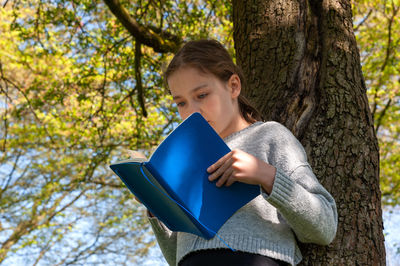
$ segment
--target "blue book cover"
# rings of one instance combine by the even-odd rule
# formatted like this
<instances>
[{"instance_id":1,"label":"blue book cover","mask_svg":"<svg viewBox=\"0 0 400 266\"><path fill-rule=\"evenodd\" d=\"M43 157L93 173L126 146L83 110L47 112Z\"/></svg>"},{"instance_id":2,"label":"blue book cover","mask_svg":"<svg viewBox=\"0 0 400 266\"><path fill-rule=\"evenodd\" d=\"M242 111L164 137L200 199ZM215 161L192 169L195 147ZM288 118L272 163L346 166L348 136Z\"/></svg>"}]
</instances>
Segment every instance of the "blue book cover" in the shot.
<instances>
[{"instance_id":1,"label":"blue book cover","mask_svg":"<svg viewBox=\"0 0 400 266\"><path fill-rule=\"evenodd\" d=\"M207 168L231 150L203 117L198 113L194 113L182 122L157 148L148 161L140 160L127 161L113 164L110 167L121 179L130 190L149 210L155 216L160 220L171 230L191 233L209 239L213 237L224 223L239 209L260 194L259 186L236 182L228 187L217 187L215 183L208 180Z\"/></svg>"}]
</instances>

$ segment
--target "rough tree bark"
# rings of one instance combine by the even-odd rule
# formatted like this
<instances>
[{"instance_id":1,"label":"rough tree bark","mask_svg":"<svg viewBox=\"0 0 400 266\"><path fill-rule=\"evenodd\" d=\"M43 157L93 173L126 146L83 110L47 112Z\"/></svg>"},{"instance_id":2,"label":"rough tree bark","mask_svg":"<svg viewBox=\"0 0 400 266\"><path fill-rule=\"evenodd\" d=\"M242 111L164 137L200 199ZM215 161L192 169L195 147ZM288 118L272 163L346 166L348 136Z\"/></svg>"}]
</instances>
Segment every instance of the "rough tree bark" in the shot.
<instances>
[{"instance_id":1,"label":"rough tree bark","mask_svg":"<svg viewBox=\"0 0 400 266\"><path fill-rule=\"evenodd\" d=\"M247 79L247 86L244 93L260 110L266 119L279 121L288 127L299 139L305 147L311 164L320 181L332 194L336 200L339 214L339 225L337 234L333 243L326 247L308 244L301 244L303 256L302 265L385 265L385 255L379 181L379 160L378 145L366 94L366 89L361 70L359 55L353 31L351 4L350 0L271 0L267 1L257 0L245 1L233 0L234 38L238 64L242 67Z\"/></svg>"}]
</instances>

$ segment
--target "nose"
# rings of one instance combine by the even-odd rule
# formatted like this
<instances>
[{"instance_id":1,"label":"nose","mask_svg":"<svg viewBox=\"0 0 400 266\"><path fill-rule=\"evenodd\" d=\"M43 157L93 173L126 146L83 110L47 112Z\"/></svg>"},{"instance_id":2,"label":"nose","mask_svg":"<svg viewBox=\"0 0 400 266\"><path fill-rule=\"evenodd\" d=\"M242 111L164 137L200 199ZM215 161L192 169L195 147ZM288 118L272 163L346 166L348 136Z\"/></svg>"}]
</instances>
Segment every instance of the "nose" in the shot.
<instances>
[{"instance_id":1,"label":"nose","mask_svg":"<svg viewBox=\"0 0 400 266\"><path fill-rule=\"evenodd\" d=\"M188 111L187 113L187 117L196 112L197 112L203 115L201 107L197 103L193 102L189 104L189 107L187 111Z\"/></svg>"},{"instance_id":2,"label":"nose","mask_svg":"<svg viewBox=\"0 0 400 266\"><path fill-rule=\"evenodd\" d=\"M201 113L201 109L199 105L196 103L191 103L189 107L189 112L190 112L189 116L190 115L197 112Z\"/></svg>"}]
</instances>

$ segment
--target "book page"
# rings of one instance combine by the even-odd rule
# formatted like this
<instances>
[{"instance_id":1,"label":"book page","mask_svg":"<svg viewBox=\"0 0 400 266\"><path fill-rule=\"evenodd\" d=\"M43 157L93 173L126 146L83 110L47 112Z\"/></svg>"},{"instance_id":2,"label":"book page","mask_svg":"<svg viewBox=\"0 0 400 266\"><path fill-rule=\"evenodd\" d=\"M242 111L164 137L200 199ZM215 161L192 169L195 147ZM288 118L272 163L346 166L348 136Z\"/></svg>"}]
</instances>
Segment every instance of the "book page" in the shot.
<instances>
[{"instance_id":1,"label":"book page","mask_svg":"<svg viewBox=\"0 0 400 266\"><path fill-rule=\"evenodd\" d=\"M141 163L142 162L146 162L147 160L146 156L142 153L138 151L130 150L126 150L126 155L130 158L123 160L121 160L115 163L133 162Z\"/></svg>"},{"instance_id":2,"label":"book page","mask_svg":"<svg viewBox=\"0 0 400 266\"><path fill-rule=\"evenodd\" d=\"M138 151L131 150L127 150L127 152L130 158L133 159L142 159L147 160L146 156L142 153Z\"/></svg>"}]
</instances>

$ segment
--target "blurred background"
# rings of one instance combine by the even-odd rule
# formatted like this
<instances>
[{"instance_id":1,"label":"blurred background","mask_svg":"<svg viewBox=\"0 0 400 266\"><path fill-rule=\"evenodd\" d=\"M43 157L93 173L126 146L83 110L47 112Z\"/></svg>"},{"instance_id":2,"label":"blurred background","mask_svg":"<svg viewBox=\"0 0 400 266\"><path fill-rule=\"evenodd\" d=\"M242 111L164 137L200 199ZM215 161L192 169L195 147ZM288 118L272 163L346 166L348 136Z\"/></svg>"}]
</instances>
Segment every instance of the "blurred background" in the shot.
<instances>
[{"instance_id":1,"label":"blurred background","mask_svg":"<svg viewBox=\"0 0 400 266\"><path fill-rule=\"evenodd\" d=\"M118 20L103 1L23 0L17 1L0 1L0 251L0 265L105 265L109 264L130 265L166 265L144 215L145 209L136 202L129 191L107 166L112 162L129 158L129 150L138 150L149 156L154 148L179 122L176 109L162 81L162 71L181 41L203 38L215 38L222 42L235 58L230 1L121 1L126 11L136 19L139 29L145 24L148 31L157 34L162 45L151 47L136 39ZM382 196L385 242L388 265L400 265L400 144L400 26L399 1L356 1L352 3L354 32L357 40L368 97L380 148L380 187Z\"/></svg>"}]
</instances>

